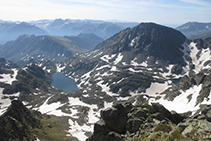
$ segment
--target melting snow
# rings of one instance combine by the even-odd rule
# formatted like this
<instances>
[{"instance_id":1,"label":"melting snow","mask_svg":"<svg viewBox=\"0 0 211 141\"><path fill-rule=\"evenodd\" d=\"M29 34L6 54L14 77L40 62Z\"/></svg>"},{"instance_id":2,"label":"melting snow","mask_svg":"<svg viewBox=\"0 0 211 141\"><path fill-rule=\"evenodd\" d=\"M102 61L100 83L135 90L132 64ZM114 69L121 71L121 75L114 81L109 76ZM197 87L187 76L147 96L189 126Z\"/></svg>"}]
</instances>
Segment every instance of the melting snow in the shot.
<instances>
[{"instance_id":1,"label":"melting snow","mask_svg":"<svg viewBox=\"0 0 211 141\"><path fill-rule=\"evenodd\" d=\"M112 54L111 56L109 55L105 55L99 58L102 60L108 63L110 62L108 61L116 56L116 54Z\"/></svg>"},{"instance_id":2,"label":"melting snow","mask_svg":"<svg viewBox=\"0 0 211 141\"><path fill-rule=\"evenodd\" d=\"M211 51L208 49L210 48L204 49L199 50L196 46L197 43L191 42L190 45L187 45L185 42L183 45L184 49L182 50L184 54L183 59L187 62L185 63L189 64L185 57L186 56L190 56L192 60L192 63L196 66L194 70L193 70L196 74L200 72L201 70L206 68L209 69L210 67L209 65L205 66L204 65L205 62L211 60L211 55L210 57ZM183 68L186 71L184 72L188 72L190 70L189 66L187 66ZM200 50L201 52L199 58L197 58L197 54Z\"/></svg>"},{"instance_id":3,"label":"melting snow","mask_svg":"<svg viewBox=\"0 0 211 141\"><path fill-rule=\"evenodd\" d=\"M151 83L150 87L147 89L146 90L146 94L150 96L157 96L156 93L161 93L162 92L169 87L167 82L163 83L153 82L155 83Z\"/></svg>"},{"instance_id":4,"label":"melting snow","mask_svg":"<svg viewBox=\"0 0 211 141\"><path fill-rule=\"evenodd\" d=\"M91 104L92 105L88 104L87 104L79 100L79 98L68 97L70 106L75 106L73 105L77 106L78 105L88 107L91 109L88 112L88 124L91 124L89 125L84 124L81 126L75 121L73 122L70 118L69 121L70 127L69 131L72 135L76 137L80 140L84 141L87 137L87 136L83 134L86 132L91 132L93 131L93 127L94 123L98 121L99 119L99 112L96 112L93 110L98 108L97 105Z\"/></svg>"},{"instance_id":5,"label":"melting snow","mask_svg":"<svg viewBox=\"0 0 211 141\"><path fill-rule=\"evenodd\" d=\"M147 67L147 61L143 62L140 64L135 61L136 60L138 59L136 58L135 58L131 61L131 65L136 66L140 66Z\"/></svg>"},{"instance_id":6,"label":"melting snow","mask_svg":"<svg viewBox=\"0 0 211 141\"><path fill-rule=\"evenodd\" d=\"M49 115L62 116L71 116L71 114L68 114L63 112L59 109L57 109L61 107L65 104L61 104L61 102L59 102L48 104L47 103L52 96L47 99L46 100L39 108L35 108L35 109L41 111L39 112L44 113Z\"/></svg>"},{"instance_id":7,"label":"melting snow","mask_svg":"<svg viewBox=\"0 0 211 141\"><path fill-rule=\"evenodd\" d=\"M11 70L15 73L13 74L1 74L0 76L4 78L0 78L0 82L6 83L7 84L12 85L13 80L14 81L17 81L16 77L18 73L18 70L17 69L13 69Z\"/></svg>"},{"instance_id":8,"label":"melting snow","mask_svg":"<svg viewBox=\"0 0 211 141\"><path fill-rule=\"evenodd\" d=\"M202 88L202 84L198 85L200 86L194 86L185 91L182 91L181 89L181 94L178 96L172 101L165 100L162 98L157 101L156 101L152 99L151 98L150 102L158 102L162 104L164 106L169 110L171 111L173 110L177 112L178 113L183 113L188 111L192 111L194 112L199 109L199 105L196 106L197 97L198 97L200 92ZM205 100L201 103L203 104L206 104L211 103L211 99L207 100L209 101ZM187 96L191 95L192 93L192 97L190 101L189 102ZM211 97L211 93L210 91L209 97Z\"/></svg>"},{"instance_id":9,"label":"melting snow","mask_svg":"<svg viewBox=\"0 0 211 141\"><path fill-rule=\"evenodd\" d=\"M11 104L12 99L11 101L10 97L19 97L20 92L19 94L19 92L14 94L3 94L3 92L4 88L0 88L0 115L2 115Z\"/></svg>"},{"instance_id":10,"label":"melting snow","mask_svg":"<svg viewBox=\"0 0 211 141\"><path fill-rule=\"evenodd\" d=\"M133 39L132 39L130 43L129 42L129 47L133 47L135 44L135 40L139 38L137 37Z\"/></svg>"},{"instance_id":11,"label":"melting snow","mask_svg":"<svg viewBox=\"0 0 211 141\"><path fill-rule=\"evenodd\" d=\"M117 64L122 60L123 56L120 52L114 62L115 66Z\"/></svg>"},{"instance_id":12,"label":"melting snow","mask_svg":"<svg viewBox=\"0 0 211 141\"><path fill-rule=\"evenodd\" d=\"M108 85L107 87L107 84L101 84L105 81L100 81L96 84L102 88L102 92L104 92L109 95L112 96L118 96L118 94L113 93L108 90L110 89Z\"/></svg>"},{"instance_id":13,"label":"melting snow","mask_svg":"<svg viewBox=\"0 0 211 141\"><path fill-rule=\"evenodd\" d=\"M65 64L62 68L61 65L62 64L58 64L56 65L57 69L57 72L60 72L65 69Z\"/></svg>"},{"instance_id":14,"label":"melting snow","mask_svg":"<svg viewBox=\"0 0 211 141\"><path fill-rule=\"evenodd\" d=\"M102 69L105 68L111 68L111 66L109 65L105 65L103 66L102 66L96 69L97 71Z\"/></svg>"},{"instance_id":15,"label":"melting snow","mask_svg":"<svg viewBox=\"0 0 211 141\"><path fill-rule=\"evenodd\" d=\"M69 121L69 125L71 125L68 131L70 134L71 132L71 135L76 137L81 141L85 141L88 137L83 133L88 132L92 132L93 130L93 124L91 127L85 124L81 126L76 122L78 121L72 121L71 119L67 120Z\"/></svg>"}]
</instances>

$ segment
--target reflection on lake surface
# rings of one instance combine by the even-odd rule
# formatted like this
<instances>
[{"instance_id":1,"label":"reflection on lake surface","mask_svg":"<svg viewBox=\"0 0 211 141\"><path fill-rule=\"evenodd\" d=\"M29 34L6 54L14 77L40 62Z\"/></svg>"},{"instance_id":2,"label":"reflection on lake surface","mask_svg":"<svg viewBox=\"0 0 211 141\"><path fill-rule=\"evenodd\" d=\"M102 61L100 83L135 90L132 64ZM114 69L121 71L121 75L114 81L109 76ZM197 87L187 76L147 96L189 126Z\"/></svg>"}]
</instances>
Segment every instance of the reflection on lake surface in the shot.
<instances>
[{"instance_id":1,"label":"reflection on lake surface","mask_svg":"<svg viewBox=\"0 0 211 141\"><path fill-rule=\"evenodd\" d=\"M77 86L76 85L74 80L68 77L63 74L57 72L57 74L56 72L53 76L53 81L51 85L57 88L61 89L65 92L74 92L78 90Z\"/></svg>"}]
</instances>

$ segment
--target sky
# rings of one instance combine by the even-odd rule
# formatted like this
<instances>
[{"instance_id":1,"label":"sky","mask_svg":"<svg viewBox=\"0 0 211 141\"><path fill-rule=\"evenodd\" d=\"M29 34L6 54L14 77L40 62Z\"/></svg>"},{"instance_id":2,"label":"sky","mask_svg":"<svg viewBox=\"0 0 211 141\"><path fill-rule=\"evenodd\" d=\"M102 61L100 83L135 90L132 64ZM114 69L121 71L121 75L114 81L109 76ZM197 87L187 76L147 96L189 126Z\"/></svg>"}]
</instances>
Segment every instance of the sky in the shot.
<instances>
[{"instance_id":1,"label":"sky","mask_svg":"<svg viewBox=\"0 0 211 141\"><path fill-rule=\"evenodd\" d=\"M43 19L55 19L59 18L66 19L89 19L111 21L116 21L141 22L154 22L167 25L178 25L183 24L190 21L207 22L211 22L211 0L0 0L0 20L21 21L31 21Z\"/></svg>"}]
</instances>

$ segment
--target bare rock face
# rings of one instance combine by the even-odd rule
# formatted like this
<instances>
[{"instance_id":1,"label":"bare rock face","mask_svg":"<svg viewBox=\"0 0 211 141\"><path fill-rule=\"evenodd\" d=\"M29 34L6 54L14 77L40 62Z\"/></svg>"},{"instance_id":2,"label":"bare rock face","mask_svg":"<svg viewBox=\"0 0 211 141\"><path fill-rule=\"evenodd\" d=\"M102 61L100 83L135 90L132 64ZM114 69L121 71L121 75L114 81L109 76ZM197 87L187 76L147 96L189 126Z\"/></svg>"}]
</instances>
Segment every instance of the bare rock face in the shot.
<instances>
[{"instance_id":1,"label":"bare rock face","mask_svg":"<svg viewBox=\"0 0 211 141\"><path fill-rule=\"evenodd\" d=\"M123 105L122 104L118 104L114 106L115 107L108 108L105 110L101 111L101 116L107 126L114 131L120 133L125 133L125 131L127 120L127 114Z\"/></svg>"},{"instance_id":2,"label":"bare rock face","mask_svg":"<svg viewBox=\"0 0 211 141\"><path fill-rule=\"evenodd\" d=\"M204 114L205 118L209 121L211 122L211 105L200 105L201 113Z\"/></svg>"},{"instance_id":3,"label":"bare rock face","mask_svg":"<svg viewBox=\"0 0 211 141\"><path fill-rule=\"evenodd\" d=\"M101 118L94 126L94 132L92 136L86 140L89 141L110 141L139 140L156 140L160 141L167 140L211 140L211 131L210 133L211 125L211 105L200 105L200 109L192 116L190 116L190 113L178 114L176 112L172 112L168 111L165 107L158 103L153 103L152 106L146 104L144 105L139 105L133 106L129 103L125 103L123 104L119 104L110 108L106 109L101 112ZM119 130L121 126L122 130Z\"/></svg>"},{"instance_id":4,"label":"bare rock face","mask_svg":"<svg viewBox=\"0 0 211 141\"><path fill-rule=\"evenodd\" d=\"M41 128L41 123L20 101L14 100L11 105L8 109L0 118L0 132L1 140L23 140L27 139L27 140L31 141L36 139L36 137L30 130L34 128Z\"/></svg>"}]
</instances>

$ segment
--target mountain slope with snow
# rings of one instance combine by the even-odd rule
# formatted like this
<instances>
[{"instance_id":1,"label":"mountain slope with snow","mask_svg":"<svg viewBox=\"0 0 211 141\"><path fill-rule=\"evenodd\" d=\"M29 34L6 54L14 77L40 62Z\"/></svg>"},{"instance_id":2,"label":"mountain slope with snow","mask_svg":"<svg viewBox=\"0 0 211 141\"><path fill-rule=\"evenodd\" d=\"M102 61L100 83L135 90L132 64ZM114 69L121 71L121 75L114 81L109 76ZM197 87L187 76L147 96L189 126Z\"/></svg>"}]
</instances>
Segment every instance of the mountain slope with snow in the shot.
<instances>
[{"instance_id":1,"label":"mountain slope with snow","mask_svg":"<svg viewBox=\"0 0 211 141\"><path fill-rule=\"evenodd\" d=\"M158 102L164 105L167 109L176 111L180 113L191 111L194 113L199 109L199 104L210 104L211 94L210 74L211 68L211 38L203 40L195 40L193 41L187 40L183 34L171 28L152 23L143 23L133 28L129 28L124 30L107 40L98 45L93 51L79 55L77 59L66 60L55 64L45 59L36 60L19 69L4 69L0 75L0 86L1 102L1 107L5 108L0 112L3 113L10 103L12 99L20 99L29 108L40 111L42 114L53 115L60 117L67 117L68 121L68 136L73 136L81 140L85 140L91 133L94 127L94 123L98 121L100 117L100 111L118 102L129 102L134 105ZM64 74L74 79L79 90L74 93L67 93L55 88L50 85L52 81L52 76L56 71Z\"/></svg>"},{"instance_id":2,"label":"mountain slope with snow","mask_svg":"<svg viewBox=\"0 0 211 141\"><path fill-rule=\"evenodd\" d=\"M179 32L173 29L151 23L145 23L133 28L125 30L98 45L95 50L89 53L74 61L67 61L58 66L64 68L60 71L74 78L79 88L84 89L90 89L89 93L94 93L100 90L109 96L116 98L118 100L126 100L132 96L145 94L151 97L156 97L160 95L162 97L166 95L165 90L171 89L175 85L175 81L178 81L186 75L192 77L196 75L200 72L205 73L205 75L210 75L210 56L210 39L202 40L189 41ZM174 93L182 94L179 89ZM209 91L205 94L210 95ZM171 92L169 92L171 96Z\"/></svg>"},{"instance_id":3,"label":"mountain slope with snow","mask_svg":"<svg viewBox=\"0 0 211 141\"><path fill-rule=\"evenodd\" d=\"M65 37L55 36L44 36L24 35L20 36L14 41L7 42L6 44L0 46L0 56L2 56L9 60L11 60L21 66L25 65L32 59L39 59L46 58L50 60L55 62L59 62L65 59L69 58L75 58L77 54L82 53L86 51L88 51L92 49L99 43L103 40L95 35L91 34L81 34L78 36Z\"/></svg>"}]
</instances>

